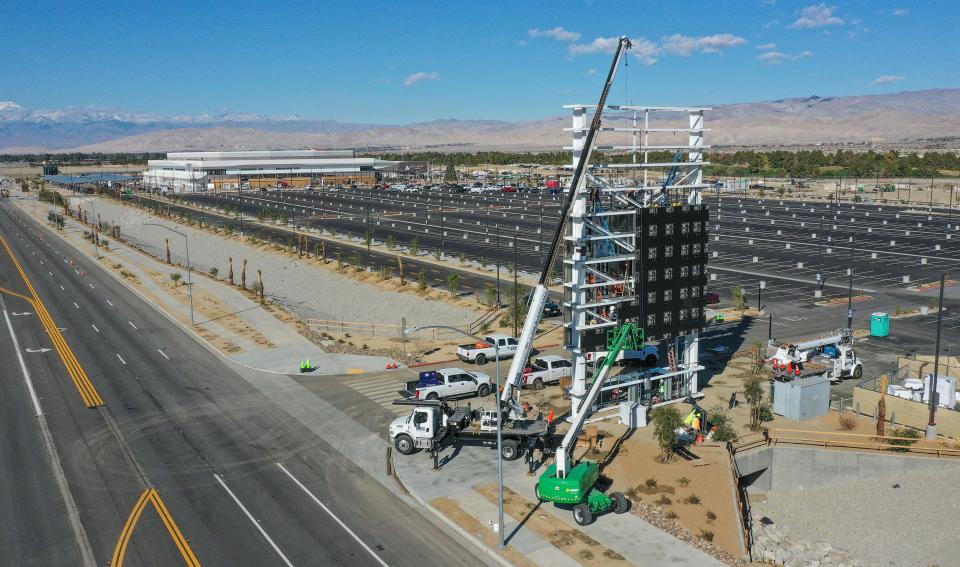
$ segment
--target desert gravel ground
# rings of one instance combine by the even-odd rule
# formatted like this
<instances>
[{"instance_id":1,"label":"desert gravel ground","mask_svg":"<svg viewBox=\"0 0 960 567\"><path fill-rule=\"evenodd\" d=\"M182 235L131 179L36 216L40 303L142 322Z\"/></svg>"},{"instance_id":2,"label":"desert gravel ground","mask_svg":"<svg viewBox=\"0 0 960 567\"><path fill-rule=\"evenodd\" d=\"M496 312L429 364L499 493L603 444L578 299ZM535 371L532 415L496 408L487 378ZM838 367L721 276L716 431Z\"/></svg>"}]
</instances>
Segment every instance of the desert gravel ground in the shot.
<instances>
[{"instance_id":1,"label":"desert gravel ground","mask_svg":"<svg viewBox=\"0 0 960 567\"><path fill-rule=\"evenodd\" d=\"M960 560L960 539L957 535L956 519L960 513L960 502L956 490L960 477L960 466L956 475L946 475L941 471L910 472L881 478L769 492L766 503L755 503L752 510L754 517L768 516L794 538L811 542L826 541L860 559L864 564L880 566L957 565Z\"/></svg>"},{"instance_id":2,"label":"desert gravel ground","mask_svg":"<svg viewBox=\"0 0 960 567\"><path fill-rule=\"evenodd\" d=\"M258 269L262 270L266 292L304 317L363 322L373 322L399 325L402 317L406 317L408 326L433 324L462 325L477 318L476 312L440 301L426 299L414 293L400 293L382 289L375 285L358 281L329 269L294 259L276 252L262 249L167 220L153 217L139 210L96 198L94 206L104 223L121 224L121 236L128 242L137 245L158 258L165 257L164 239L169 238L172 261L185 265L186 257L183 238L160 227L144 226L144 222L164 224L185 233L189 237L190 258L195 270L206 272L217 266L221 279L227 275L229 257L233 257L235 277L239 282L242 261L247 258L247 285L251 286L256 279Z\"/></svg>"}]
</instances>

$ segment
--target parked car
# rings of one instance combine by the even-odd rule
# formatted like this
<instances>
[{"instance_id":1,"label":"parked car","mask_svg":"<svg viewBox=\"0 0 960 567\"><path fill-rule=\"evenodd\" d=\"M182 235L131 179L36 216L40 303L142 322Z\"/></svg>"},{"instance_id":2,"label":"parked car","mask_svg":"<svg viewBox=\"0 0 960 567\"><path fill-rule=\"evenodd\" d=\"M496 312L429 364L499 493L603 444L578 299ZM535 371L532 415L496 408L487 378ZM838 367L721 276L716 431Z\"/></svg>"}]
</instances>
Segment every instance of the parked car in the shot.
<instances>
[{"instance_id":1,"label":"parked car","mask_svg":"<svg viewBox=\"0 0 960 567\"><path fill-rule=\"evenodd\" d=\"M515 186L511 185L506 185L501 187L501 191L505 193L515 193L517 192L517 188Z\"/></svg>"},{"instance_id":2,"label":"parked car","mask_svg":"<svg viewBox=\"0 0 960 567\"><path fill-rule=\"evenodd\" d=\"M524 369L522 386L529 386L536 390L542 389L548 384L559 383L561 378L571 376L572 372L572 363L568 360L560 356L554 355L544 355L533 360L532 365Z\"/></svg>"},{"instance_id":3,"label":"parked car","mask_svg":"<svg viewBox=\"0 0 960 567\"><path fill-rule=\"evenodd\" d=\"M720 302L720 298L718 294L712 292L708 292L704 294L705 301L707 305L711 305L716 304Z\"/></svg>"},{"instance_id":4,"label":"parked car","mask_svg":"<svg viewBox=\"0 0 960 567\"><path fill-rule=\"evenodd\" d=\"M469 372L459 368L444 368L439 370L420 372L418 379L406 383L406 390L402 393L405 397L429 400L446 399L477 396L486 398L495 388L491 385L489 375L481 372Z\"/></svg>"},{"instance_id":5,"label":"parked car","mask_svg":"<svg viewBox=\"0 0 960 567\"><path fill-rule=\"evenodd\" d=\"M512 358L516 352L518 343L517 339L504 334L492 334L485 337L482 342L459 345L457 349L457 355L459 359L465 362L472 362L478 365L483 365L488 361L496 358L495 349L494 345L498 346L500 359Z\"/></svg>"}]
</instances>

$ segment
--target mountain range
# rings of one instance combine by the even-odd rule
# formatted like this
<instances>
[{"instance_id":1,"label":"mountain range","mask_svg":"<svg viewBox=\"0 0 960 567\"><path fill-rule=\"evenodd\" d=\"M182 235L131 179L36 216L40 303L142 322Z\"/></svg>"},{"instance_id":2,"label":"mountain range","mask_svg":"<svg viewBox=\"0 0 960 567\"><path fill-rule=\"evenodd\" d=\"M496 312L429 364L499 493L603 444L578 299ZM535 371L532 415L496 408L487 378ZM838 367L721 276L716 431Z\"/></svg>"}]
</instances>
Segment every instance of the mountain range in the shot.
<instances>
[{"instance_id":1,"label":"mountain range","mask_svg":"<svg viewBox=\"0 0 960 567\"><path fill-rule=\"evenodd\" d=\"M507 151L558 150L569 143L569 116L557 116L522 122L445 119L397 126L346 122L289 115L235 114L165 116L96 108L28 110L13 102L0 102L0 153L67 152L127 152L201 150L321 148L353 148L369 150ZM955 148L960 142L960 89L934 89L887 94L837 97L812 96L769 101L714 106L706 113L707 141L714 146L860 145L867 143L881 145L908 144L931 139L948 140ZM599 143L623 143L622 134L606 134Z\"/></svg>"}]
</instances>

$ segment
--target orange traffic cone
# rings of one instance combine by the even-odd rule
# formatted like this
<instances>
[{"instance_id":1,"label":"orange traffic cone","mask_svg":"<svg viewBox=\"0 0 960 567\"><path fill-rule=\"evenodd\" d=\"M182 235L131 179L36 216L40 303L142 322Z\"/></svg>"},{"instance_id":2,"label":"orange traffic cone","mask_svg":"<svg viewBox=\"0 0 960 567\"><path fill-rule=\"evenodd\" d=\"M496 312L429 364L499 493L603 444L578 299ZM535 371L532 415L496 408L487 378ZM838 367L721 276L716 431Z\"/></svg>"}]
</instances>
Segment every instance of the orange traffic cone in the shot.
<instances>
[{"instance_id":1,"label":"orange traffic cone","mask_svg":"<svg viewBox=\"0 0 960 567\"><path fill-rule=\"evenodd\" d=\"M555 416L554 409L551 407L547 417L548 424L552 424L553 420L554 422Z\"/></svg>"}]
</instances>

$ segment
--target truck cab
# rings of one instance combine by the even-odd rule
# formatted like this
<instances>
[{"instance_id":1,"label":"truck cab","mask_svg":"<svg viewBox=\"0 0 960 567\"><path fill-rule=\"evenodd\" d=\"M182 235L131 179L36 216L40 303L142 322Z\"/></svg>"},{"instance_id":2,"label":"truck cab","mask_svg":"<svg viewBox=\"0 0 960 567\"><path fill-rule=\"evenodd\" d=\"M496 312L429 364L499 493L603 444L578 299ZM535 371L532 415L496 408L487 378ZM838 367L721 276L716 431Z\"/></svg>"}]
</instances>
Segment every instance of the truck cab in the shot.
<instances>
[{"instance_id":1,"label":"truck cab","mask_svg":"<svg viewBox=\"0 0 960 567\"><path fill-rule=\"evenodd\" d=\"M393 421L389 427L389 434L396 448L400 453L405 455L413 453L416 449L428 449L432 448L438 433L444 424L445 414L440 406L417 406L409 415L400 417Z\"/></svg>"}]
</instances>

